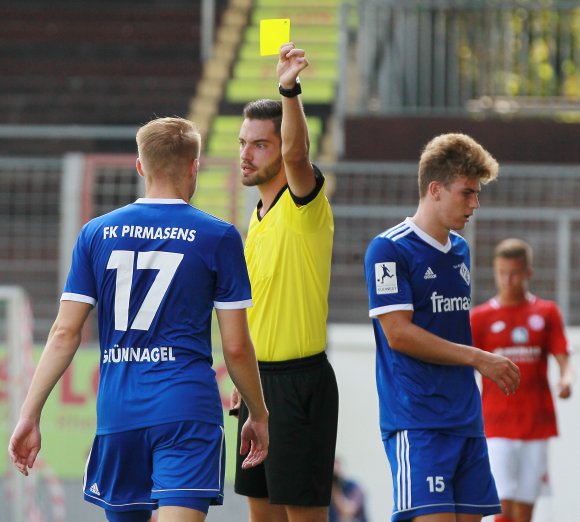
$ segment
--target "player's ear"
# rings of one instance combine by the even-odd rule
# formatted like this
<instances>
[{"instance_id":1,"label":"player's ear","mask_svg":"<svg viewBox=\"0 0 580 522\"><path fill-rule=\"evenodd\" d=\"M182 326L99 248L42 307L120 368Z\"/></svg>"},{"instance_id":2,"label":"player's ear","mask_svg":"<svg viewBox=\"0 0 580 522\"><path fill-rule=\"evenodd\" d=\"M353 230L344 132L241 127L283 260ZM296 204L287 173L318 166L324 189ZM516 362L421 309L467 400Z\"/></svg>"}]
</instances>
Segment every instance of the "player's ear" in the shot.
<instances>
[{"instance_id":1,"label":"player's ear","mask_svg":"<svg viewBox=\"0 0 580 522\"><path fill-rule=\"evenodd\" d=\"M141 177L144 177L144 173L141 162L139 157L137 157L136 162L136 168L138 172Z\"/></svg>"},{"instance_id":2,"label":"player's ear","mask_svg":"<svg viewBox=\"0 0 580 522\"><path fill-rule=\"evenodd\" d=\"M442 187L442 184L438 181L431 181L428 186L427 191L427 193L437 202L440 198L441 191Z\"/></svg>"},{"instance_id":3,"label":"player's ear","mask_svg":"<svg viewBox=\"0 0 580 522\"><path fill-rule=\"evenodd\" d=\"M197 158L195 158L191 164L190 168L190 172L189 172L191 176L197 176L199 168L199 159Z\"/></svg>"}]
</instances>

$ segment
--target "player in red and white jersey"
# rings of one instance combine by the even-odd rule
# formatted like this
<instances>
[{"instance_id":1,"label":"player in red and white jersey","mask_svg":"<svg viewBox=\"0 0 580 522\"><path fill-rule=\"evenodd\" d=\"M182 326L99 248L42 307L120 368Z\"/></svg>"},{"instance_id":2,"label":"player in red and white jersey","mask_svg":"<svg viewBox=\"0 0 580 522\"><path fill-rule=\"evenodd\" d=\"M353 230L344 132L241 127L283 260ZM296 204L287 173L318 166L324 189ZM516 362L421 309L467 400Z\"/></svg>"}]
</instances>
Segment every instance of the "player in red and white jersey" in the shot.
<instances>
[{"instance_id":1,"label":"player in red and white jersey","mask_svg":"<svg viewBox=\"0 0 580 522\"><path fill-rule=\"evenodd\" d=\"M489 379L482 379L482 401L485 430L488 441L491 464L502 506L502 515L495 518L496 522L531 522L535 502L547 477L547 440L557 434L556 416L547 375L549 353L554 356L560 368L558 391L559 398L568 398L571 394L573 374L562 317L556 303L538 298L527 290L532 271L532 248L520 239L506 239L498 244L494 253L494 274L498 294L485 303L474 308L471 313L473 344L487 351L506 356L519 366L521 374L521 382L517 393L505 397Z\"/></svg>"}]
</instances>

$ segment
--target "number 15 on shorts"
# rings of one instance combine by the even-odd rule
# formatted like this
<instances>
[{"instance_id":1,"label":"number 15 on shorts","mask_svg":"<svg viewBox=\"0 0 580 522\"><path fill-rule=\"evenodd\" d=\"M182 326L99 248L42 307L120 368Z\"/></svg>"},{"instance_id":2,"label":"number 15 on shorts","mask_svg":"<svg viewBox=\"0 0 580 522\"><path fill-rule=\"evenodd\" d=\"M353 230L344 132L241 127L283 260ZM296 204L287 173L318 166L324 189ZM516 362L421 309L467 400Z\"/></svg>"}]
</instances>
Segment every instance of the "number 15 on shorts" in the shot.
<instances>
[{"instance_id":1,"label":"number 15 on shorts","mask_svg":"<svg viewBox=\"0 0 580 522\"><path fill-rule=\"evenodd\" d=\"M427 476L426 480L428 484L430 494L431 493L440 493L445 491L445 484L443 476Z\"/></svg>"}]
</instances>

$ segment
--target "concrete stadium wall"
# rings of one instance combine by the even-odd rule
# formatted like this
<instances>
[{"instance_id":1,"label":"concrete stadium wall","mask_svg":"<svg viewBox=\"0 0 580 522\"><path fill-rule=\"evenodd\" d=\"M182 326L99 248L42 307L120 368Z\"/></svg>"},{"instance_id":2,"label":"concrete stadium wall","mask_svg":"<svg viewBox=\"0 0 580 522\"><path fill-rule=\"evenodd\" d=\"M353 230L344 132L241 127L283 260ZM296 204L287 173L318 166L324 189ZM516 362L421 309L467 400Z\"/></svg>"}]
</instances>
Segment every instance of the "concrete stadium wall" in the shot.
<instances>
[{"instance_id":1,"label":"concrete stadium wall","mask_svg":"<svg viewBox=\"0 0 580 522\"><path fill-rule=\"evenodd\" d=\"M435 136L448 132L462 132L470 135L491 152L500 163L537 163L576 164L580 163L580 149L577 145L577 137L580 132L580 123L564 123L544 118L498 118L436 117L380 116L372 117L366 116L349 117L345 125L345 153L343 159L353 161L417 161L425 144Z\"/></svg>"}]
</instances>

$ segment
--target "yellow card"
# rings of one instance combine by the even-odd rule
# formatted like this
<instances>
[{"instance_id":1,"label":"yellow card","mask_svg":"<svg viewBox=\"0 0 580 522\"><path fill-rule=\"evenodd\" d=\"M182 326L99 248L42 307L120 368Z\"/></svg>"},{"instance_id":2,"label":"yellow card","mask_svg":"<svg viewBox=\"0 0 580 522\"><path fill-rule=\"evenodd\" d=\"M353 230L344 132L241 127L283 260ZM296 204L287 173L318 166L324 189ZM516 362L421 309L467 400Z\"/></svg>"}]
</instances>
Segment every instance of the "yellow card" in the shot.
<instances>
[{"instance_id":1,"label":"yellow card","mask_svg":"<svg viewBox=\"0 0 580 522\"><path fill-rule=\"evenodd\" d=\"M290 41L290 19L264 19L260 21L260 56L277 55L282 44L286 43Z\"/></svg>"}]
</instances>

